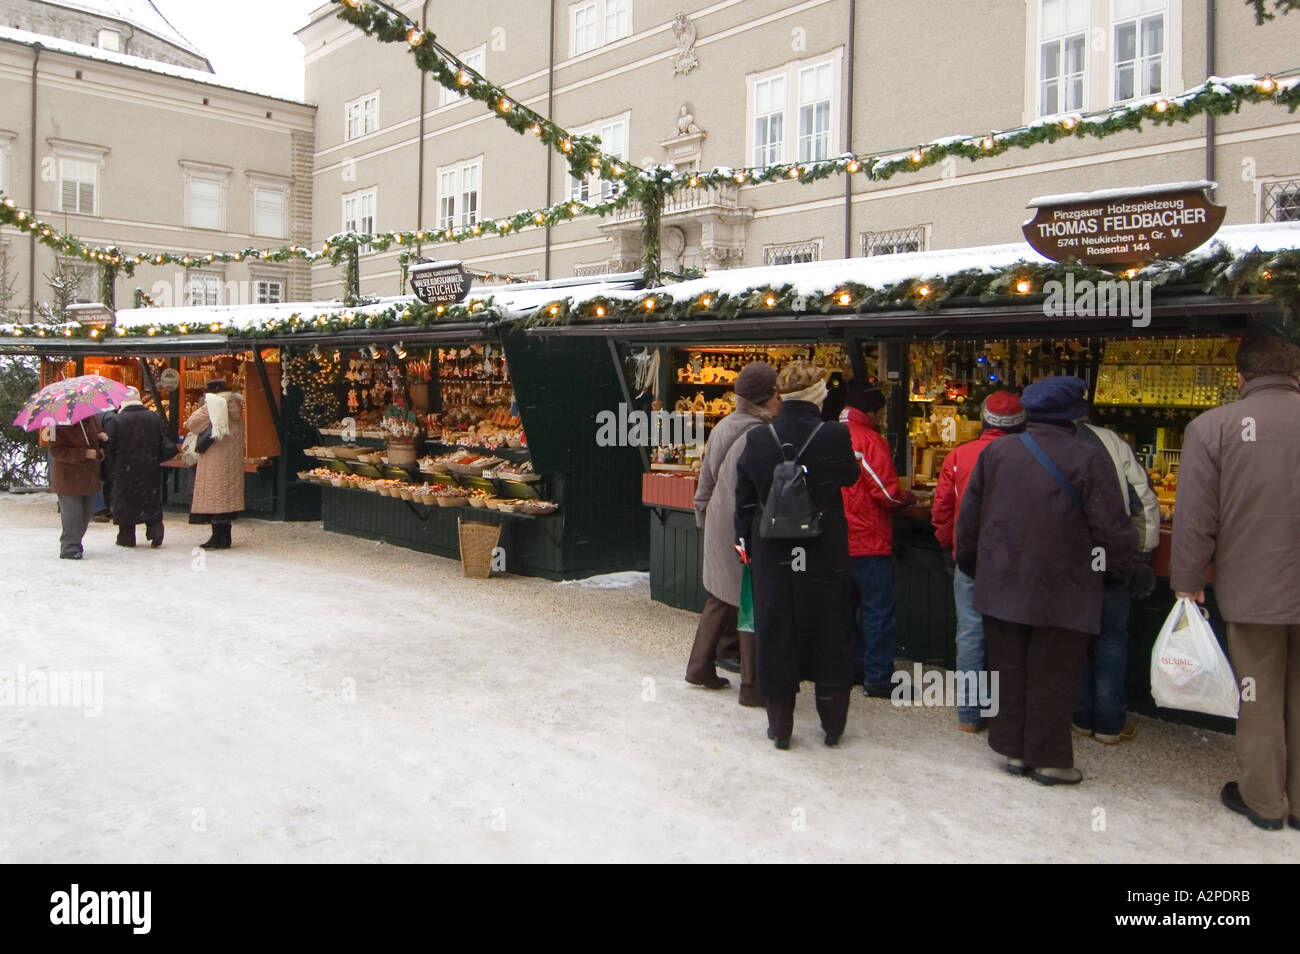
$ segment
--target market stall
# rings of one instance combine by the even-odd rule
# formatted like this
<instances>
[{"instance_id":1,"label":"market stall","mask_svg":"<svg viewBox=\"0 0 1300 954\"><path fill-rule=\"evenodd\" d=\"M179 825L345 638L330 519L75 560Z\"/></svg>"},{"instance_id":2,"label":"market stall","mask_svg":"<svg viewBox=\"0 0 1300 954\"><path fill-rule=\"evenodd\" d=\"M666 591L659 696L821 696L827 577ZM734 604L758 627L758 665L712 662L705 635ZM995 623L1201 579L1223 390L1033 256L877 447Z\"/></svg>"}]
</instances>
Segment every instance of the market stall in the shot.
<instances>
[{"instance_id":1,"label":"market stall","mask_svg":"<svg viewBox=\"0 0 1300 954\"><path fill-rule=\"evenodd\" d=\"M1128 437L1148 468L1168 519L1177 519L1172 509L1183 426L1199 411L1233 399L1235 346L1246 334L1294 328L1287 310L1296 293L1274 281L1300 249L1300 226L1284 225L1225 227L1213 242L1187 255L1120 273L1125 281L1146 282L1144 313L1097 310L1072 314L1054 312L1051 282L1108 280L1114 276L1095 268L1053 263L1023 244L730 271L613 301L571 300L564 307L564 319L528 329L538 337L595 336L618 342L629 356L653 351L670 378L691 367L681 382L686 393L662 392L714 414L708 382L689 379L712 365L690 358L724 342L746 356L765 356L764 348L792 342L845 348L848 368L878 382L889 398L887 432L899 470L925 505L944 453L977 433L979 401L992 389L1020 387L1047 374L1076 374L1088 380L1100 422ZM951 590L926 506L896 516L895 546L899 655L926 663L953 666L955 618ZM644 495L652 510L652 573L653 596L672 605L697 606L703 598L698 578L699 534L689 513L689 478L656 474L657 449L645 463ZM1173 598L1163 580L1154 595L1132 607L1130 693L1135 708L1152 710L1145 669L1151 646ZM1168 525L1155 559L1157 573L1167 573Z\"/></svg>"}]
</instances>

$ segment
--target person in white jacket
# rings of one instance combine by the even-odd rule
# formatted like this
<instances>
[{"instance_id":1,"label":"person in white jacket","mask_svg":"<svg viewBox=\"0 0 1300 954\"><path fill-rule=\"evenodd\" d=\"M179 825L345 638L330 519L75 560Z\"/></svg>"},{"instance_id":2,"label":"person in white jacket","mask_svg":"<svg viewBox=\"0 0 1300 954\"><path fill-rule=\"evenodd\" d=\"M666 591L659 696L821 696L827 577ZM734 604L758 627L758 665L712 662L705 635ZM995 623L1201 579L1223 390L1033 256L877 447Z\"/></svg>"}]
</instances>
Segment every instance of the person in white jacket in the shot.
<instances>
[{"instance_id":1,"label":"person in white jacket","mask_svg":"<svg viewBox=\"0 0 1300 954\"><path fill-rule=\"evenodd\" d=\"M1125 687L1128 659L1130 600L1149 596L1155 585L1149 556L1159 543L1160 512L1158 499L1150 484L1149 476L1130 445L1116 432L1090 423L1086 419L1075 422L1077 437L1106 451L1114 466L1120 489L1138 533L1140 552L1146 556L1136 561L1126 581L1107 581L1103 596L1101 631L1090 650L1075 710L1073 729L1078 735L1089 736L1104 744L1115 744L1133 737L1136 725L1128 718Z\"/></svg>"}]
</instances>

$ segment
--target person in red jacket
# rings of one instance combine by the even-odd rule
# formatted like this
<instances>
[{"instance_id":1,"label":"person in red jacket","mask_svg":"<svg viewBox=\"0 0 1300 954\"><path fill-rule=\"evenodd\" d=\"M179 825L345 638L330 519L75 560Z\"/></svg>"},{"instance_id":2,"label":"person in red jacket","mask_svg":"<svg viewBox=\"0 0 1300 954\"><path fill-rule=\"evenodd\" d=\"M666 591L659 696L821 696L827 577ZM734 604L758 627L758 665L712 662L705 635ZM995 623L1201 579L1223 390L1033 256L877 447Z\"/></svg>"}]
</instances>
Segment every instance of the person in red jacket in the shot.
<instances>
[{"instance_id":1,"label":"person in red jacket","mask_svg":"<svg viewBox=\"0 0 1300 954\"><path fill-rule=\"evenodd\" d=\"M974 580L955 567L955 529L962 497L980 454L995 440L1008 433L1024 431L1026 416L1016 395L1004 390L988 395L981 408L982 432L977 439L958 446L944 457L932 505L932 517L936 538L944 549L945 565L952 574L957 621L956 644L956 667L959 677L958 721L961 731L977 734L983 726L978 698L960 698L962 688L974 689L980 672L985 669L986 652L982 617L973 607Z\"/></svg>"},{"instance_id":2,"label":"person in red jacket","mask_svg":"<svg viewBox=\"0 0 1300 954\"><path fill-rule=\"evenodd\" d=\"M854 649L856 664L862 667L866 695L889 699L893 688L895 641L895 592L891 557L893 545L892 512L915 503L915 495L901 490L888 443L880 431L886 400L880 389L851 381L846 392L846 407L841 419L847 423L860 472L856 483L842 491L849 530L849 547L853 580L857 598L854 620Z\"/></svg>"}]
</instances>

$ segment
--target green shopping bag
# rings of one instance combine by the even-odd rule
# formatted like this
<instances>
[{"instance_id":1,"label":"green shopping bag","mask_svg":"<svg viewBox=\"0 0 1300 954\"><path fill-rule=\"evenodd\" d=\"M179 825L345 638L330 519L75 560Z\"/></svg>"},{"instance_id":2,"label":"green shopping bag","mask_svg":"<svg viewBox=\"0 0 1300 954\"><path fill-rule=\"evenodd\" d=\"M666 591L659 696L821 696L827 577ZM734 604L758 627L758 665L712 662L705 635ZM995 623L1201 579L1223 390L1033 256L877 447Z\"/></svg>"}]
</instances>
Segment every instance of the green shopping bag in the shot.
<instances>
[{"instance_id":1,"label":"green shopping bag","mask_svg":"<svg viewBox=\"0 0 1300 954\"><path fill-rule=\"evenodd\" d=\"M742 567L742 577L737 629L742 632L755 632L751 571L749 565L745 563Z\"/></svg>"}]
</instances>

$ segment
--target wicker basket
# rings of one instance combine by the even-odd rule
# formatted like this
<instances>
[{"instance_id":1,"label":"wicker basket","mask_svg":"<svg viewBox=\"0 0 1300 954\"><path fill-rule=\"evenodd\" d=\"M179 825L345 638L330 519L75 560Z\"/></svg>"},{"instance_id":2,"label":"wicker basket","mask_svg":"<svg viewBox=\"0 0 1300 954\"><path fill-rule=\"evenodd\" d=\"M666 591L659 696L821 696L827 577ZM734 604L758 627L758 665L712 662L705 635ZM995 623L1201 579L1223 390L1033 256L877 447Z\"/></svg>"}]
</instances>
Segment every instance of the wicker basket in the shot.
<instances>
[{"instance_id":1,"label":"wicker basket","mask_svg":"<svg viewBox=\"0 0 1300 954\"><path fill-rule=\"evenodd\" d=\"M464 577L486 579L490 577L493 552L498 544L500 533L500 525L458 519L458 531L461 557Z\"/></svg>"},{"instance_id":2,"label":"wicker basket","mask_svg":"<svg viewBox=\"0 0 1300 954\"><path fill-rule=\"evenodd\" d=\"M416 443L410 439L388 438L387 443L387 455L388 463L392 465L416 465L418 457Z\"/></svg>"}]
</instances>

